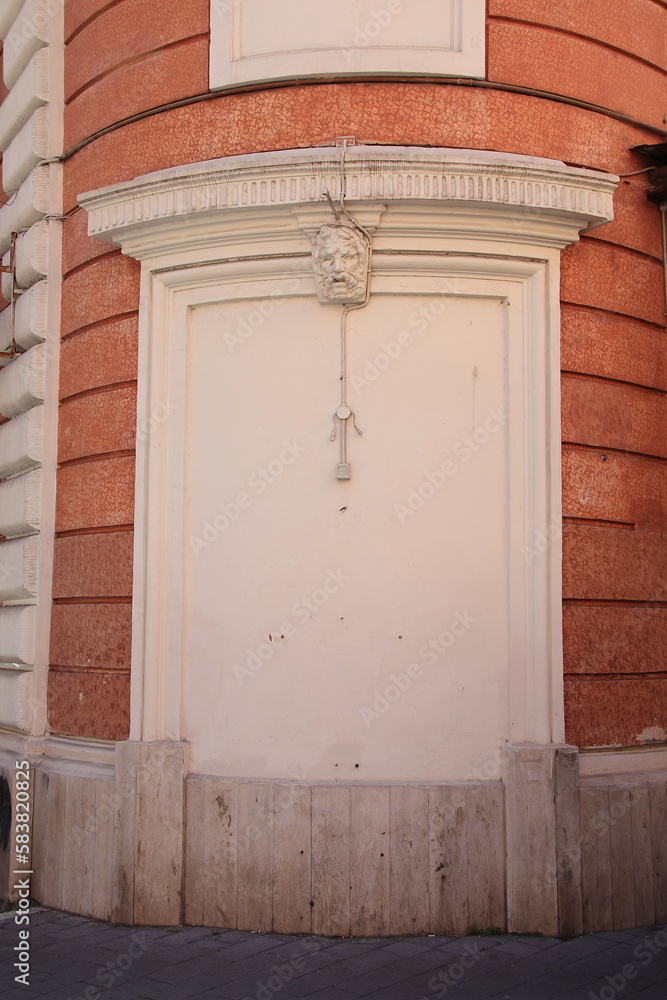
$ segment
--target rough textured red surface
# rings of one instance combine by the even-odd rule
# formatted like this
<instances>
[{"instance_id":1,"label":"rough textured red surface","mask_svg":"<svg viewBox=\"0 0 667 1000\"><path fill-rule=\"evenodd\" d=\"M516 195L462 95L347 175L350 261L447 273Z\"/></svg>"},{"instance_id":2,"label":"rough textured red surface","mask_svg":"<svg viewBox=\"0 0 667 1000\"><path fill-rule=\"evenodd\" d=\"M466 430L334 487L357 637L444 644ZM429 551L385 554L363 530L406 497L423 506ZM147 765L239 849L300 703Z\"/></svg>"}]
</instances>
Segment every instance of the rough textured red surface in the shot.
<instances>
[{"instance_id":1,"label":"rough textured red surface","mask_svg":"<svg viewBox=\"0 0 667 1000\"><path fill-rule=\"evenodd\" d=\"M114 740L127 739L129 732L129 701L130 673L94 673L87 670L70 669L66 671L52 669L49 674L48 689L48 717L51 733Z\"/></svg>"},{"instance_id":2,"label":"rough textured red surface","mask_svg":"<svg viewBox=\"0 0 667 1000\"><path fill-rule=\"evenodd\" d=\"M667 395L638 387L588 379L564 374L562 381L562 434L564 442L573 442L657 456L667 459Z\"/></svg>"},{"instance_id":3,"label":"rough textured red surface","mask_svg":"<svg viewBox=\"0 0 667 1000\"><path fill-rule=\"evenodd\" d=\"M647 388L667 390L667 361L659 212L646 201L646 176L624 178L615 196L615 219L562 253L562 366L569 373L563 382L564 508L568 517L604 520L607 525L567 524L564 531L564 633L567 739L580 745L634 745L665 710L666 680L654 677L665 649L665 609L612 602L667 601L665 398ZM477 148L551 157L581 166L620 174L646 165L629 147L659 140L654 132L562 103L498 91L441 84L352 82L303 85L225 95L124 126L80 149L64 166L65 209L75 208L78 193L167 167L239 153L314 146L345 134L370 143ZM649 0L489 0L488 64L491 79L575 97L660 124L666 106L667 8ZM69 0L65 7L67 95L65 126L67 147L131 114L207 90L208 0L156 4L142 0ZM86 234L86 214L78 210L65 224L61 384L61 461L132 448L131 385L71 400L71 396L135 380L139 266ZM54 672L50 689L52 726L58 731L112 738L126 727L129 686L113 688L111 715L99 709L102 675L84 670L122 670L131 627L126 606L78 604L95 642L89 643L71 606L55 606L53 651L78 672ZM133 484L130 455L65 466L59 473L58 529L99 528L131 521ZM56 543L55 596L73 599L122 597L131 593L131 533L104 532L59 538Z\"/></svg>"},{"instance_id":4,"label":"rough textured red surface","mask_svg":"<svg viewBox=\"0 0 667 1000\"><path fill-rule=\"evenodd\" d=\"M590 306L640 319L658 325L663 324L665 314L664 271L661 263L633 251L583 238L580 242L567 247L561 254L561 297L565 302Z\"/></svg>"},{"instance_id":5,"label":"rough textured red surface","mask_svg":"<svg viewBox=\"0 0 667 1000\"><path fill-rule=\"evenodd\" d=\"M84 457L134 449L136 430L136 389L131 386L79 397L61 404L59 416L59 458L62 463Z\"/></svg>"},{"instance_id":6,"label":"rough textured red surface","mask_svg":"<svg viewBox=\"0 0 667 1000\"><path fill-rule=\"evenodd\" d=\"M54 599L68 599L120 597L130 597L132 592L133 534L130 530L95 534L73 535L59 538L55 540L53 592Z\"/></svg>"},{"instance_id":7,"label":"rough textured red surface","mask_svg":"<svg viewBox=\"0 0 667 1000\"><path fill-rule=\"evenodd\" d=\"M565 446L563 450L563 515L569 517L624 522L656 530L667 529L667 463L634 455L594 450L583 450Z\"/></svg>"},{"instance_id":8,"label":"rough textured red surface","mask_svg":"<svg viewBox=\"0 0 667 1000\"><path fill-rule=\"evenodd\" d=\"M642 678L638 680L597 678L593 680L565 680L565 714L568 739L573 739L577 745L594 747L643 745L651 743L664 743L667 739L667 678Z\"/></svg>"},{"instance_id":9,"label":"rough textured red surface","mask_svg":"<svg viewBox=\"0 0 667 1000\"><path fill-rule=\"evenodd\" d=\"M175 42L208 32L209 26L209 0L158 0L124 0L107 8L85 26L68 44L65 65L65 102L87 85L112 69Z\"/></svg>"},{"instance_id":10,"label":"rough textured red surface","mask_svg":"<svg viewBox=\"0 0 667 1000\"><path fill-rule=\"evenodd\" d=\"M578 524L565 524L563 532L563 598L577 601L588 600L608 601L667 602L667 531L630 530L607 526L593 526ZM566 673L572 672L569 665L565 663Z\"/></svg>"},{"instance_id":11,"label":"rough textured red surface","mask_svg":"<svg viewBox=\"0 0 667 1000\"><path fill-rule=\"evenodd\" d=\"M51 625L50 656L52 664L106 670L130 670L132 610L131 604L56 604L53 608Z\"/></svg>"},{"instance_id":12,"label":"rough textured red surface","mask_svg":"<svg viewBox=\"0 0 667 1000\"><path fill-rule=\"evenodd\" d=\"M66 218L63 224L63 244L62 273L65 277L73 270L98 257L113 254L120 255L120 248L114 245L88 236L88 213L83 209L79 208Z\"/></svg>"},{"instance_id":13,"label":"rough textured red surface","mask_svg":"<svg viewBox=\"0 0 667 1000\"><path fill-rule=\"evenodd\" d=\"M571 674L601 674L664 673L666 668L667 634L667 608L615 605L602 606L583 605L565 607L563 611L564 627L564 654Z\"/></svg>"},{"instance_id":14,"label":"rough textured red surface","mask_svg":"<svg viewBox=\"0 0 667 1000\"><path fill-rule=\"evenodd\" d=\"M70 149L87 136L115 122L157 106L202 93L208 91L208 66L209 44L208 37L198 37L146 55L138 62L120 66L89 85L66 106L64 116L64 147Z\"/></svg>"},{"instance_id":15,"label":"rough textured red surface","mask_svg":"<svg viewBox=\"0 0 667 1000\"><path fill-rule=\"evenodd\" d=\"M96 140L70 158L64 179L65 211L74 207L79 193L155 170L216 157L267 150L308 147L333 140L337 135L354 134L360 142L491 149L549 157L610 172L625 172L645 165L645 161L628 151L630 146L653 141L653 133L577 107L517 94L441 84L389 83L341 83L289 87L218 97L125 126Z\"/></svg>"},{"instance_id":16,"label":"rough textured red surface","mask_svg":"<svg viewBox=\"0 0 667 1000\"><path fill-rule=\"evenodd\" d=\"M60 532L78 529L132 524L134 514L134 457L121 455L97 460L83 462L61 468L57 475L56 531Z\"/></svg>"},{"instance_id":17,"label":"rough textured red surface","mask_svg":"<svg viewBox=\"0 0 667 1000\"><path fill-rule=\"evenodd\" d=\"M653 0L587 0L583 3L579 0L561 0L557 5L550 0L488 0L488 12L491 17L504 17L543 25L595 39L621 51L631 53L662 68L667 64L667 38L664 31L665 19L664 13Z\"/></svg>"},{"instance_id":18,"label":"rough textured red surface","mask_svg":"<svg viewBox=\"0 0 667 1000\"><path fill-rule=\"evenodd\" d=\"M67 0L64 6L64 34L66 42L69 41L74 32L78 30L88 21L97 16L108 7L118 2L118 0Z\"/></svg>"},{"instance_id":19,"label":"rough textured red surface","mask_svg":"<svg viewBox=\"0 0 667 1000\"><path fill-rule=\"evenodd\" d=\"M60 395L62 399L87 390L135 380L137 376L137 316L135 314L124 318L100 323L65 339L61 345L60 366Z\"/></svg>"},{"instance_id":20,"label":"rough textured red surface","mask_svg":"<svg viewBox=\"0 0 667 1000\"><path fill-rule=\"evenodd\" d=\"M63 281L62 298L61 330L63 335L112 317L126 314L137 310L138 304L140 267L137 261L120 255L93 261L86 267L75 272Z\"/></svg>"},{"instance_id":21,"label":"rough textured red surface","mask_svg":"<svg viewBox=\"0 0 667 1000\"><path fill-rule=\"evenodd\" d=\"M647 200L648 183L645 174L637 176L620 180L613 199L614 209L614 219L609 223L588 233L587 238L593 240L601 240L634 249L662 261L662 242L660 217L654 205Z\"/></svg>"},{"instance_id":22,"label":"rough textured red surface","mask_svg":"<svg viewBox=\"0 0 667 1000\"><path fill-rule=\"evenodd\" d=\"M585 373L655 388L667 391L667 334L662 326L648 324L606 312L562 304L561 309L561 364L564 371ZM571 416L565 412L564 419L569 422Z\"/></svg>"},{"instance_id":23,"label":"rough textured red surface","mask_svg":"<svg viewBox=\"0 0 667 1000\"><path fill-rule=\"evenodd\" d=\"M590 40L531 25L491 21L489 28L489 79L568 96L589 103L608 107L645 122L661 126L664 113L665 97L665 72L618 51Z\"/></svg>"}]
</instances>

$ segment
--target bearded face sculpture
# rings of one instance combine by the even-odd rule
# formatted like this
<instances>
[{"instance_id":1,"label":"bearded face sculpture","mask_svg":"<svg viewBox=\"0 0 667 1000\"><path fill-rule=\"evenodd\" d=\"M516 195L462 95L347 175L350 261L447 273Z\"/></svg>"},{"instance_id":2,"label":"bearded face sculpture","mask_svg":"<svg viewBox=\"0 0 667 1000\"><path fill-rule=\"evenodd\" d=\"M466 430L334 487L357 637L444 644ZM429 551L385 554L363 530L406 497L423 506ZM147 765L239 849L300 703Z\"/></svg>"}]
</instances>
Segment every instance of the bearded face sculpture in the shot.
<instances>
[{"instance_id":1,"label":"bearded face sculpture","mask_svg":"<svg viewBox=\"0 0 667 1000\"><path fill-rule=\"evenodd\" d=\"M350 225L323 225L313 240L313 258L319 301L324 303L331 302L346 304L360 304L365 302L368 277L369 245L362 233Z\"/></svg>"}]
</instances>

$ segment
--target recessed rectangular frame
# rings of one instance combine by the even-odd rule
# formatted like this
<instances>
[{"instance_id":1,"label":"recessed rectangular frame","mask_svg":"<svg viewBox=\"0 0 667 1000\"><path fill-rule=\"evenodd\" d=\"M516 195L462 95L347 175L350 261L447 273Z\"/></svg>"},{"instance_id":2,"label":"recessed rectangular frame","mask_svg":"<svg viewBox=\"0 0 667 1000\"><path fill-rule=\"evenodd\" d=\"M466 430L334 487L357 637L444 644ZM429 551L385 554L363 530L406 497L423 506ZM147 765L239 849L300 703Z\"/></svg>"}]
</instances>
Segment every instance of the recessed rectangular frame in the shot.
<instances>
[{"instance_id":1,"label":"recessed rectangular frame","mask_svg":"<svg viewBox=\"0 0 667 1000\"><path fill-rule=\"evenodd\" d=\"M507 245L502 256L441 253L384 255L375 257L374 277L436 282L443 279L463 296L491 295L506 301L510 356L508 360L510 415L508 426L510 456L507 578L509 591L509 741L548 744L563 742L563 715L561 629L561 534L552 527L560 523L558 250L550 249L519 256L506 256ZM274 292L282 274L292 290L296 276L302 284L296 294L316 295L310 257L304 257L302 271L295 270L295 258L259 259L255 256L227 262L201 263L196 267L156 269L156 260L144 261L140 371L139 426L151 426L151 434L138 440L131 738L145 740L177 740L183 738L183 574L186 539L181 484L186 473L186 380L184 372L190 310L197 305L238 297L245 284L249 299L261 294L262 284ZM160 423L150 417L167 399L173 417ZM529 556L539 538L552 540L543 556L534 560Z\"/></svg>"},{"instance_id":2,"label":"recessed rectangular frame","mask_svg":"<svg viewBox=\"0 0 667 1000\"><path fill-rule=\"evenodd\" d=\"M361 5L347 0L337 4L315 4L310 0L211 0L210 86L212 90L288 79L373 76L462 76L483 78L485 73L485 0L386 0L381 6L374 0L362 0ZM309 10L316 10L316 17L311 23L304 14Z\"/></svg>"}]
</instances>

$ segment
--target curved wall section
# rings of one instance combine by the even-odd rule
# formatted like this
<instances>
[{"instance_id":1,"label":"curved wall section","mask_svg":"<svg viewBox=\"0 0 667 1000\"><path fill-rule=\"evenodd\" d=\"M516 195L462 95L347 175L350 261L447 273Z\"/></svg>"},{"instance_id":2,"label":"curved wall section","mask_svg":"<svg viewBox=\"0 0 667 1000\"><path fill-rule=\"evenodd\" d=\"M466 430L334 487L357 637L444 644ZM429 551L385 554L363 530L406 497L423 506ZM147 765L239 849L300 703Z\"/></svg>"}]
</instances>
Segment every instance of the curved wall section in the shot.
<instances>
[{"instance_id":1,"label":"curved wall section","mask_svg":"<svg viewBox=\"0 0 667 1000\"><path fill-rule=\"evenodd\" d=\"M363 24L347 25L336 49L319 50L314 77L307 24L301 33L301 52L280 55L274 66L258 26L216 55L221 30L250 0L190 0L155 4L136 0L65 0L64 130L63 197L51 209L63 213L59 468L48 711L53 738L46 742L36 790L43 818L97 814L111 788L139 787L137 810L94 822L75 847L91 873L83 902L59 875L73 848L36 836L40 900L136 923L186 918L255 928L270 926L267 897L252 890L253 871L273 887L274 930L366 933L417 931L427 926L407 882L432 901L433 928L459 934L472 922L539 929L545 912L565 934L665 921L664 857L667 682L664 670L666 518L664 437L667 345L659 210L647 201L646 160L630 148L664 140L667 5L661 0L486 0L485 64L456 68L442 45L418 78L396 61L395 33L404 12L380 0ZM132 586L145 554L134 539L136 505L143 503L144 465L133 461L154 430L170 426L169 398L158 412L135 411L136 379L149 369L139 354L141 263L119 250L113 228L89 238L79 195L154 172L215 159L331 146L344 135L369 148L420 146L542 157L620 177L611 220L556 253L561 271L560 316L562 384L562 504L552 520L524 542L531 572L562 560L564 673L553 679L551 719L564 712L565 738L582 752L543 746L490 760L462 788L384 786L368 794L351 785L231 781L223 766L193 775L178 729L136 728L156 693L129 667L145 655L132 641L150 608ZM135 871L132 850L136 828L150 832L157 822L170 832L163 860L173 873L161 912L154 870ZM541 821L529 830L502 818L519 815L521 790L537 774L541 783L536 808L547 814L556 790L568 820L548 839ZM550 900L518 919L514 861L527 856L541 877L549 869ZM42 75L20 71L26 107L4 91L0 125L44 118ZM36 281L18 300L17 319L31 347L46 335L45 281ZM2 169L10 180L43 156L39 128L28 135L22 125ZM45 210L39 179L61 167L41 167L2 214ZM366 920L372 894L349 895L350 873L375 860L378 924ZM204 815L222 847L185 838L185 870L181 825L199 826ZM0 15L0 33L8 32L22 5L8 0ZM298 915L285 912L285 879L299 893ZM164 814L153 811L155 775L163 777ZM29 42L31 66L45 68L37 33ZM115 835L118 864L113 872L100 859ZM484 816L486 835L473 823L456 824L456 816ZM434 873L442 862L459 874L450 884ZM76 794L71 793L65 757L77 768ZM613 868L632 841L633 864ZM409 872L408 880L392 888L392 869ZM285 863L273 873L265 869L272 852ZM11 57L8 82L18 67L27 49ZM382 825L369 842L369 815ZM394 844L387 855L382 838L389 829ZM530 854L534 843L556 863ZM351 817L349 829L335 826L341 814ZM205 893L214 871L217 896ZM410 22L413 40L424 27Z\"/></svg>"}]
</instances>

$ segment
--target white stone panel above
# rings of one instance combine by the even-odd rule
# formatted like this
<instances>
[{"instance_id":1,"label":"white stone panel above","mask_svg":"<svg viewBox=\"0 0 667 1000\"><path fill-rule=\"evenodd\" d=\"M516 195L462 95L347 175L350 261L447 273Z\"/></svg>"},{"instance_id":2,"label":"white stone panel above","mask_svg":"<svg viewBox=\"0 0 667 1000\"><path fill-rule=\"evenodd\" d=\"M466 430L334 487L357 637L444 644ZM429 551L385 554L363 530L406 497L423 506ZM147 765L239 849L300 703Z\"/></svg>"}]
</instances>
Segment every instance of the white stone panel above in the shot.
<instances>
[{"instance_id":1,"label":"white stone panel above","mask_svg":"<svg viewBox=\"0 0 667 1000\"><path fill-rule=\"evenodd\" d=\"M485 0L347 0L334 4L316 4L309 0L211 0L211 50L210 81L212 89L277 80L307 77L370 76L460 76L483 77L485 68Z\"/></svg>"}]
</instances>

